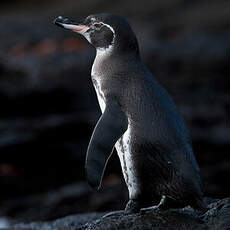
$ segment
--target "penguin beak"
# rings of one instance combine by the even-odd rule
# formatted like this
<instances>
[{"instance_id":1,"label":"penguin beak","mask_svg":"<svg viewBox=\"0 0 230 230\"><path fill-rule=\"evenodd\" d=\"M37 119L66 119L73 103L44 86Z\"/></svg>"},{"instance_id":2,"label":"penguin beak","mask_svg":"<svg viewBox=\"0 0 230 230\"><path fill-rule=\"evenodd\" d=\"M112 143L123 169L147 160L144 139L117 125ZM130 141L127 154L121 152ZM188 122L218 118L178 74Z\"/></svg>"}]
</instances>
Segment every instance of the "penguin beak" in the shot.
<instances>
[{"instance_id":1,"label":"penguin beak","mask_svg":"<svg viewBox=\"0 0 230 230\"><path fill-rule=\"evenodd\" d=\"M79 34L84 34L90 27L80 23L78 23L70 19L62 17L63 16L60 16L56 18L53 23L56 25L66 29L72 30L74 32L81 33Z\"/></svg>"}]
</instances>

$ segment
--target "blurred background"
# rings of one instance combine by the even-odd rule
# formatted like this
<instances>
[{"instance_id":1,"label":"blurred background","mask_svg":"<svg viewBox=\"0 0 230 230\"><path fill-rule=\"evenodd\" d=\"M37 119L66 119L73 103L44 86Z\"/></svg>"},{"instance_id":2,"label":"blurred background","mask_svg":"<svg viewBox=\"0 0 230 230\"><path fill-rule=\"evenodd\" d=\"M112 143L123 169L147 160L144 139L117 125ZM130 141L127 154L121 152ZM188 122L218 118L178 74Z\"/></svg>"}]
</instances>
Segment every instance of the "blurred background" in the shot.
<instances>
[{"instance_id":1,"label":"blurred background","mask_svg":"<svg viewBox=\"0 0 230 230\"><path fill-rule=\"evenodd\" d=\"M60 15L76 18L85 17L90 14L104 12L120 14L127 18L135 31L139 41L143 61L159 81L173 97L184 116L190 129L195 154L199 163L204 184L205 196L217 198L230 196L230 70L229 64L230 56L230 2L226 0L144 0L140 1L70 0L13 0L2 0L0 11L0 216L10 217L17 221L51 220L68 214L123 209L127 200L127 190L122 177L118 157L114 153L108 164L103 182L102 190L97 192L91 190L85 181L84 170L84 161L89 140L94 127L100 115L100 111L90 77L91 66L96 52L82 37L54 26L52 22L55 17Z\"/></svg>"}]
</instances>

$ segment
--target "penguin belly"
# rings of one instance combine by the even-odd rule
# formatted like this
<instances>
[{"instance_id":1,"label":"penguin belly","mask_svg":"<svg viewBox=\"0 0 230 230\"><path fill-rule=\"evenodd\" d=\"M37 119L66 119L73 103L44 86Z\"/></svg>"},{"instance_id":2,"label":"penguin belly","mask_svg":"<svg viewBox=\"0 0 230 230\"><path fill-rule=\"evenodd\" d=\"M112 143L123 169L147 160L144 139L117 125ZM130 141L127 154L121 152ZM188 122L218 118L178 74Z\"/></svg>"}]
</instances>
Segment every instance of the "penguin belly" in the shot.
<instances>
[{"instance_id":1,"label":"penguin belly","mask_svg":"<svg viewBox=\"0 0 230 230\"><path fill-rule=\"evenodd\" d=\"M140 185L138 181L137 171L135 169L135 163L132 156L131 147L131 129L129 125L128 128L121 138L116 142L115 147L117 151L120 161L123 175L128 188L129 194L129 198L132 199L136 199L140 194Z\"/></svg>"}]
</instances>

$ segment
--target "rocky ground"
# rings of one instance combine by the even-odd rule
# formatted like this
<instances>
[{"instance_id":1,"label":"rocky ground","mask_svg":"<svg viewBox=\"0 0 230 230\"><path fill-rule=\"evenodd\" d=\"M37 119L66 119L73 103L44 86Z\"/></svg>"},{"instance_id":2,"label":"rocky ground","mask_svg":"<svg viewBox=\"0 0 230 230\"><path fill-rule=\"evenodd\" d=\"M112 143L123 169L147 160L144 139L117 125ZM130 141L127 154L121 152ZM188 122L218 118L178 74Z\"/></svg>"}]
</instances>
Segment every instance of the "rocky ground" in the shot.
<instances>
[{"instance_id":1,"label":"rocky ground","mask_svg":"<svg viewBox=\"0 0 230 230\"><path fill-rule=\"evenodd\" d=\"M52 230L92 230L90 229L99 230L112 230L116 229L123 230L129 229L130 230L158 230L162 229L167 230L194 230L192 229L201 230L226 230L230 228L230 197L222 200L209 200L208 210L205 214L201 214L188 207L180 210L172 210L153 212L152 210L142 214L141 213L129 215L124 215L120 214L106 217L102 217L106 213L93 213L73 215L58 219L58 220L46 222L34 222L27 224L22 223L13 225L10 229L15 230Z\"/></svg>"},{"instance_id":2,"label":"rocky ground","mask_svg":"<svg viewBox=\"0 0 230 230\"><path fill-rule=\"evenodd\" d=\"M81 17L96 12L113 12L122 14L128 18L137 34L140 45L143 60L159 81L171 94L184 115L190 129L195 153L200 165L206 195L219 198L229 197L230 187L226 180L230 174L230 92L229 69L230 45L230 25L229 2L224 0L200 1L143 1L134 5L131 0L114 2L98 0L77 1L69 0L64 2L58 1L3 1L0 11L0 105L0 216L17 222L52 221L68 215L86 212L102 212L124 208L127 197L127 191L121 176L119 163L115 153L110 161L106 172L102 192L92 192L84 180L84 159L89 139L100 112L90 78L90 67L94 59L95 51L87 42L74 34L60 29L52 25L52 20L59 15ZM129 217L134 221L141 222L138 215ZM121 218L121 226L127 226L124 218ZM92 214L92 218L98 218L100 214ZM205 225L204 229L210 229ZM147 213L144 218L148 219Z\"/></svg>"}]
</instances>

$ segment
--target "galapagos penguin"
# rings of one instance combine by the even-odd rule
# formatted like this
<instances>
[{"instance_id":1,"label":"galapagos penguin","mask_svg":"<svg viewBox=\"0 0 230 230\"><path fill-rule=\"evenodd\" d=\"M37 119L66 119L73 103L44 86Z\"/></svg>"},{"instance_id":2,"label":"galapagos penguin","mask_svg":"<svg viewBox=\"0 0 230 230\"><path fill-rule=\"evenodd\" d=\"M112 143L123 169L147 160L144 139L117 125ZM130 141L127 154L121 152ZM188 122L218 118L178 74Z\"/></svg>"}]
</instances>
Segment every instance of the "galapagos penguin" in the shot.
<instances>
[{"instance_id":1,"label":"galapagos penguin","mask_svg":"<svg viewBox=\"0 0 230 230\"><path fill-rule=\"evenodd\" d=\"M189 135L184 121L174 102L167 92L157 81L141 61L137 38L127 21L121 16L109 14L97 14L88 16L84 21L78 22L60 16L53 22L57 25L83 35L96 49L96 54L91 73L92 80L98 99L102 114L95 127L88 147L85 167L87 180L92 187L96 188L100 187L106 165L115 147L119 157L123 174L129 193L129 198L124 213L135 213L141 210L156 209L182 208L188 205L198 210L206 210L203 198L199 168L193 152Z\"/></svg>"}]
</instances>

